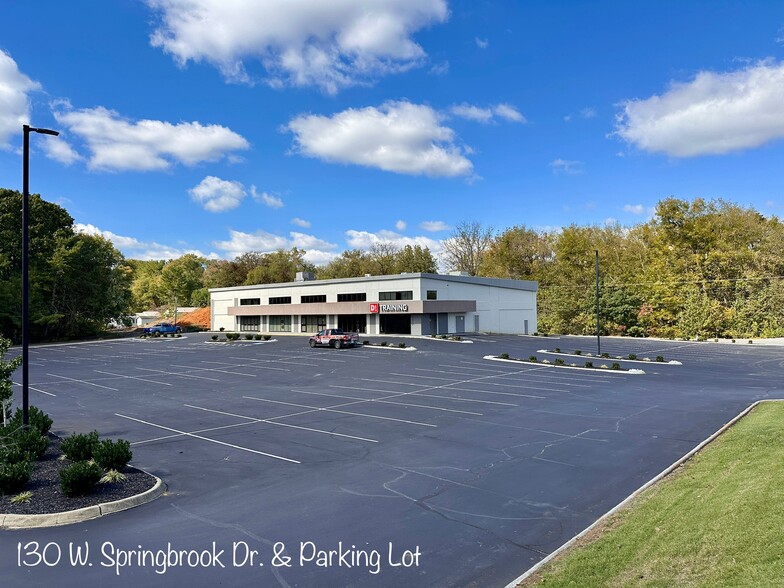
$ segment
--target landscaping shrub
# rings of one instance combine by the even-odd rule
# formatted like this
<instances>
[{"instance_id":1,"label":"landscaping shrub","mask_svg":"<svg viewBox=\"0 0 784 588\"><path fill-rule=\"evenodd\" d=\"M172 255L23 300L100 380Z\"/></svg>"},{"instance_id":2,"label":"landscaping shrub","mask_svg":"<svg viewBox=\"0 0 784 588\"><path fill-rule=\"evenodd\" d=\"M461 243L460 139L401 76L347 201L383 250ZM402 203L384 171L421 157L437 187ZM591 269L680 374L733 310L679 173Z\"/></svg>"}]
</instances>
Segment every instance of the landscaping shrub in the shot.
<instances>
[{"instance_id":1,"label":"landscaping shrub","mask_svg":"<svg viewBox=\"0 0 784 588\"><path fill-rule=\"evenodd\" d=\"M530 362L537 362L537 357L534 355L532 355L528 358Z\"/></svg>"},{"instance_id":2,"label":"landscaping shrub","mask_svg":"<svg viewBox=\"0 0 784 588\"><path fill-rule=\"evenodd\" d=\"M220 327L219 330L220 332L224 332L225 330L225 328L224 327Z\"/></svg>"},{"instance_id":3,"label":"landscaping shrub","mask_svg":"<svg viewBox=\"0 0 784 588\"><path fill-rule=\"evenodd\" d=\"M565 361L561 358L556 358L554 361L554 365L561 366L565 365Z\"/></svg>"},{"instance_id":4,"label":"landscaping shrub","mask_svg":"<svg viewBox=\"0 0 784 588\"><path fill-rule=\"evenodd\" d=\"M262 336L260 334L257 334L253 336L256 341L260 341L262 338Z\"/></svg>"},{"instance_id":5,"label":"landscaping shrub","mask_svg":"<svg viewBox=\"0 0 784 588\"><path fill-rule=\"evenodd\" d=\"M611 369L616 370L620 370L621 368L620 364L616 362L612 363Z\"/></svg>"},{"instance_id":6,"label":"landscaping shrub","mask_svg":"<svg viewBox=\"0 0 784 588\"><path fill-rule=\"evenodd\" d=\"M632 326L627 330L627 334L632 337L643 337L645 336L645 332L644 328L637 326Z\"/></svg>"},{"instance_id":7,"label":"landscaping shrub","mask_svg":"<svg viewBox=\"0 0 784 588\"><path fill-rule=\"evenodd\" d=\"M664 362L664 357L659 355L658 357L657 355L655 361L658 362Z\"/></svg>"},{"instance_id":8,"label":"landscaping shrub","mask_svg":"<svg viewBox=\"0 0 784 588\"><path fill-rule=\"evenodd\" d=\"M264 335L263 338L264 341L269 341L271 338L271 336L269 335Z\"/></svg>"},{"instance_id":9,"label":"landscaping shrub","mask_svg":"<svg viewBox=\"0 0 784 588\"><path fill-rule=\"evenodd\" d=\"M10 443L7 445L0 447L0 465L5 464L15 464L25 462L31 462L35 460L35 456L26 451L23 450L15 444Z\"/></svg>"},{"instance_id":10,"label":"landscaping shrub","mask_svg":"<svg viewBox=\"0 0 784 588\"><path fill-rule=\"evenodd\" d=\"M637 359L637 355L635 354L629 354L628 357L629 360L635 360Z\"/></svg>"},{"instance_id":11,"label":"landscaping shrub","mask_svg":"<svg viewBox=\"0 0 784 588\"><path fill-rule=\"evenodd\" d=\"M115 470L122 471L132 458L132 453L129 442L120 438L117 441L105 440L98 443L93 452L93 456L98 465L105 470Z\"/></svg>"},{"instance_id":12,"label":"landscaping shrub","mask_svg":"<svg viewBox=\"0 0 784 588\"><path fill-rule=\"evenodd\" d=\"M38 408L34 406L30 406L28 411L29 423L30 428L37 430L42 435L48 433L51 428L53 421L48 415ZM23 412L21 408L17 408L13 416L9 419L8 426L9 430L14 430L21 429L23 425Z\"/></svg>"},{"instance_id":13,"label":"landscaping shrub","mask_svg":"<svg viewBox=\"0 0 784 588\"><path fill-rule=\"evenodd\" d=\"M559 353L561 352L560 348L556 347L555 346L554 351L555 353Z\"/></svg>"},{"instance_id":14,"label":"landscaping shrub","mask_svg":"<svg viewBox=\"0 0 784 588\"><path fill-rule=\"evenodd\" d=\"M398 344L398 347L401 348L406 348L406 343L401 342L401 343Z\"/></svg>"},{"instance_id":15,"label":"landscaping shrub","mask_svg":"<svg viewBox=\"0 0 784 588\"><path fill-rule=\"evenodd\" d=\"M600 357L603 358L610 358L610 356L608 352L603 352Z\"/></svg>"},{"instance_id":16,"label":"landscaping shrub","mask_svg":"<svg viewBox=\"0 0 784 588\"><path fill-rule=\"evenodd\" d=\"M368 340L364 340L363 342L362 340L362 345L370 345L370 341Z\"/></svg>"},{"instance_id":17,"label":"landscaping shrub","mask_svg":"<svg viewBox=\"0 0 784 588\"><path fill-rule=\"evenodd\" d=\"M539 336L539 332L537 331L533 333L533 336Z\"/></svg>"},{"instance_id":18,"label":"landscaping shrub","mask_svg":"<svg viewBox=\"0 0 784 588\"><path fill-rule=\"evenodd\" d=\"M748 340L748 344L753 344L753 340Z\"/></svg>"},{"instance_id":19,"label":"landscaping shrub","mask_svg":"<svg viewBox=\"0 0 784 588\"><path fill-rule=\"evenodd\" d=\"M211 338L213 341L217 341L218 339L218 335L212 335Z\"/></svg>"},{"instance_id":20,"label":"landscaping shrub","mask_svg":"<svg viewBox=\"0 0 784 588\"><path fill-rule=\"evenodd\" d=\"M49 442L48 437L42 435L34 428L28 429L17 429L13 434L11 442L20 452L29 454L35 460L39 459L45 452Z\"/></svg>"},{"instance_id":21,"label":"landscaping shrub","mask_svg":"<svg viewBox=\"0 0 784 588\"><path fill-rule=\"evenodd\" d=\"M0 494L4 495L9 494L15 494L21 491L30 478L31 466L29 462L20 462L12 464L0 464Z\"/></svg>"},{"instance_id":22,"label":"landscaping shrub","mask_svg":"<svg viewBox=\"0 0 784 588\"><path fill-rule=\"evenodd\" d=\"M500 359L509 359L509 357L510 357L508 353L504 352L505 353L501 353L499 356Z\"/></svg>"},{"instance_id":23,"label":"landscaping shrub","mask_svg":"<svg viewBox=\"0 0 784 588\"><path fill-rule=\"evenodd\" d=\"M578 355L578 356L582 354L582 351L580 350L575 350L574 353L574 355Z\"/></svg>"},{"instance_id":24,"label":"landscaping shrub","mask_svg":"<svg viewBox=\"0 0 784 588\"><path fill-rule=\"evenodd\" d=\"M584 365L584 367L588 368L592 368L594 367L592 362L590 361L586 361Z\"/></svg>"},{"instance_id":25,"label":"landscaping shrub","mask_svg":"<svg viewBox=\"0 0 784 588\"><path fill-rule=\"evenodd\" d=\"M389 344L385 341L383 341L380 344L380 345L385 347Z\"/></svg>"},{"instance_id":26,"label":"landscaping shrub","mask_svg":"<svg viewBox=\"0 0 784 588\"><path fill-rule=\"evenodd\" d=\"M249 334L246 334L245 336L245 340L249 340L249 341L253 339L253 335Z\"/></svg>"},{"instance_id":27,"label":"landscaping shrub","mask_svg":"<svg viewBox=\"0 0 784 588\"><path fill-rule=\"evenodd\" d=\"M93 462L83 461L79 461L60 471L60 488L65 495L73 497L88 494L93 491L94 487L100 480L103 473L99 465Z\"/></svg>"},{"instance_id":28,"label":"landscaping shrub","mask_svg":"<svg viewBox=\"0 0 784 588\"><path fill-rule=\"evenodd\" d=\"M77 434L75 433L63 440L61 445L61 449L67 458L75 462L86 461L92 458L95 449L99 442L99 434L96 430L86 434Z\"/></svg>"}]
</instances>

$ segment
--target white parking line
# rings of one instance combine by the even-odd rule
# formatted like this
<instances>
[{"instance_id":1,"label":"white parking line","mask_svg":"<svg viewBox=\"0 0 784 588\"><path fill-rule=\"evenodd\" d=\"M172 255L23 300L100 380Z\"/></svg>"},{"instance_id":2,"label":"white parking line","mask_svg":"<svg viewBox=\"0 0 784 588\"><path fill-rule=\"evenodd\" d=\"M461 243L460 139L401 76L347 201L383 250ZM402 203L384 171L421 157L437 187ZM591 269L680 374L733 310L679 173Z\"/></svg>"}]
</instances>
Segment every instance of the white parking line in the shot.
<instances>
[{"instance_id":1,"label":"white parking line","mask_svg":"<svg viewBox=\"0 0 784 588\"><path fill-rule=\"evenodd\" d=\"M50 376L64 379L70 381L76 382L93 386L114 391L119 391L118 389L106 386L101 385L86 381L72 378L55 374L47 373L46 375Z\"/></svg>"},{"instance_id":2,"label":"white parking line","mask_svg":"<svg viewBox=\"0 0 784 588\"><path fill-rule=\"evenodd\" d=\"M261 419L253 417L206 408L193 405L185 404L184 406L195 409L249 420L258 423L265 423L278 426L297 429L334 436L347 438L375 443L378 443L378 440L324 430L278 422L268 419Z\"/></svg>"},{"instance_id":3,"label":"white parking line","mask_svg":"<svg viewBox=\"0 0 784 588\"><path fill-rule=\"evenodd\" d=\"M338 413L369 418L399 422L420 426L433 427L437 427L437 425L407 420L368 414L339 410L332 408L323 408L287 402L248 396L243 396L243 398L252 400L292 406L309 409L315 412L321 411ZM355 403L346 403L350 405ZM282 419L287 417L278 417Z\"/></svg>"},{"instance_id":4,"label":"white parking line","mask_svg":"<svg viewBox=\"0 0 784 588\"><path fill-rule=\"evenodd\" d=\"M434 376L423 376L410 374L394 373L389 374L393 375L412 378L417 378L433 380L442 380L451 381L455 384L474 383L480 379L485 379L498 377L495 375L483 376L469 380L460 380L457 378L446 378ZM539 386L533 386L510 384L503 384L484 381L483 384L494 386L537 390L559 392L566 392L566 390L541 387ZM443 386L449 386L452 384L447 384Z\"/></svg>"},{"instance_id":5,"label":"white parking line","mask_svg":"<svg viewBox=\"0 0 784 588\"><path fill-rule=\"evenodd\" d=\"M207 380L212 381L219 382L220 380L216 378L211 378L176 372L171 372L162 370L158 370L149 368L135 367L139 370L147 371L169 375L186 377L191 378Z\"/></svg>"},{"instance_id":6,"label":"white parking line","mask_svg":"<svg viewBox=\"0 0 784 588\"><path fill-rule=\"evenodd\" d=\"M49 396L56 397L57 395L53 393L31 386L28 385L28 388L31 390L42 393ZM11 382L15 385L21 387L23 385L21 383L13 382Z\"/></svg>"},{"instance_id":7,"label":"white parking line","mask_svg":"<svg viewBox=\"0 0 784 588\"><path fill-rule=\"evenodd\" d=\"M124 415L115 412L116 416L165 430L171 431L179 434L230 447L236 449L261 455L280 460L292 463L301 464L301 462L296 460L256 450L212 439L199 435L183 431Z\"/></svg>"},{"instance_id":8,"label":"white parking line","mask_svg":"<svg viewBox=\"0 0 784 588\"><path fill-rule=\"evenodd\" d=\"M480 403L510 406L520 406L518 404L464 398L460 397L448 397L436 395L425 394L416 391L409 393L409 395L448 400ZM389 394L394 391L352 386L329 385L332 388L358 390L376 392ZM430 386L420 384L399 383L403 385L426 387L432 389ZM363 379L363 381L378 381L376 380L371 380ZM398 382L388 382L386 383L398 384ZM448 387L442 389L448 391Z\"/></svg>"},{"instance_id":9,"label":"white parking line","mask_svg":"<svg viewBox=\"0 0 784 588\"><path fill-rule=\"evenodd\" d=\"M291 392L314 395L356 400L362 403L375 402L388 404L392 404L400 406L411 407L457 413L466 414L477 416L484 416L482 413L437 407L426 405L421 405L408 403L388 401L381 398L377 399L373 398L369 399L365 399L335 394L331 394L309 391L304 391L292 389ZM407 396L412 395L409 392Z\"/></svg>"},{"instance_id":10,"label":"white parking line","mask_svg":"<svg viewBox=\"0 0 784 588\"><path fill-rule=\"evenodd\" d=\"M136 376L131 376L102 371L100 370L92 370L98 373L104 374L120 378L127 379L131 379L149 382L157 385L161 385L172 386L172 384L149 379Z\"/></svg>"},{"instance_id":11,"label":"white parking line","mask_svg":"<svg viewBox=\"0 0 784 588\"><path fill-rule=\"evenodd\" d=\"M175 364L171 364L171 367L178 367L192 370L203 371L213 371L223 373L248 377L257 377L257 374L248 374L237 372L228 371L215 368L207 368L192 366L188 366Z\"/></svg>"},{"instance_id":12,"label":"white parking line","mask_svg":"<svg viewBox=\"0 0 784 588\"><path fill-rule=\"evenodd\" d=\"M223 365L227 367L237 367L257 369L267 369L279 371L292 371L288 369L270 366L262 366L243 364L230 363L213 361L207 361L205 360L200 363Z\"/></svg>"}]
</instances>

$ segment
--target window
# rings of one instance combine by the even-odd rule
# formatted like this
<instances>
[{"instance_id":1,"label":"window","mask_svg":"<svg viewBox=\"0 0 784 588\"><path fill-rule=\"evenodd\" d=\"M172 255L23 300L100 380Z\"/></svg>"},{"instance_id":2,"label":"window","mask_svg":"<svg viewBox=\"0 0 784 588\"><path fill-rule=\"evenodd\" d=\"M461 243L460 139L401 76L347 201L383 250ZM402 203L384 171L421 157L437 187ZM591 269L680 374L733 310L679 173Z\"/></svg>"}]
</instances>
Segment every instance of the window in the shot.
<instances>
[{"instance_id":1,"label":"window","mask_svg":"<svg viewBox=\"0 0 784 588\"><path fill-rule=\"evenodd\" d=\"M270 305L279 304L290 304L291 302L291 297L289 296L286 296L282 297L272 297L268 300Z\"/></svg>"},{"instance_id":2,"label":"window","mask_svg":"<svg viewBox=\"0 0 784 588\"><path fill-rule=\"evenodd\" d=\"M252 331L256 332L260 331L261 323L261 316L239 316L239 331Z\"/></svg>"},{"instance_id":3,"label":"window","mask_svg":"<svg viewBox=\"0 0 784 588\"><path fill-rule=\"evenodd\" d=\"M379 292L379 301L402 300L413 300L413 291L399 291L395 292Z\"/></svg>"},{"instance_id":4,"label":"window","mask_svg":"<svg viewBox=\"0 0 784 588\"><path fill-rule=\"evenodd\" d=\"M308 295L306 296L301 296L301 303L326 303L326 295Z\"/></svg>"},{"instance_id":5,"label":"window","mask_svg":"<svg viewBox=\"0 0 784 588\"><path fill-rule=\"evenodd\" d=\"M363 302L367 300L367 296L366 293L347 293L343 294L337 294L337 302Z\"/></svg>"},{"instance_id":6,"label":"window","mask_svg":"<svg viewBox=\"0 0 784 588\"><path fill-rule=\"evenodd\" d=\"M291 332L291 315L282 315L276 316L274 315L269 317L269 332Z\"/></svg>"},{"instance_id":7,"label":"window","mask_svg":"<svg viewBox=\"0 0 784 588\"><path fill-rule=\"evenodd\" d=\"M437 291L435 290L427 290L426 297L427 300L437 300Z\"/></svg>"},{"instance_id":8,"label":"window","mask_svg":"<svg viewBox=\"0 0 784 588\"><path fill-rule=\"evenodd\" d=\"M246 298L244 299L240 299L240 305L261 305L260 298Z\"/></svg>"},{"instance_id":9,"label":"window","mask_svg":"<svg viewBox=\"0 0 784 588\"><path fill-rule=\"evenodd\" d=\"M326 315L303 315L301 318L301 332L316 332L326 328Z\"/></svg>"}]
</instances>

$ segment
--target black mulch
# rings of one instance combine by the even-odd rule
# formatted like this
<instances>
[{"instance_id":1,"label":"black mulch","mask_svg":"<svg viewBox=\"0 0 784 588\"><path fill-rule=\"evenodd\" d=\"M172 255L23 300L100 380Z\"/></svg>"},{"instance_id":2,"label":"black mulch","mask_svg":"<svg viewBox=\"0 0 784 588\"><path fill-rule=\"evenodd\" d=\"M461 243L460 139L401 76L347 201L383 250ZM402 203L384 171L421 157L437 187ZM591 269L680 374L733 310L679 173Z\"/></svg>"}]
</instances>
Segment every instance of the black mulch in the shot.
<instances>
[{"instance_id":1,"label":"black mulch","mask_svg":"<svg viewBox=\"0 0 784 588\"><path fill-rule=\"evenodd\" d=\"M71 498L66 496L61 492L59 484L59 472L72 463L68 460L59 460L62 453L60 449L61 439L49 434L50 443L42 459L35 463L30 479L24 489L33 493L30 503L12 504L10 495L0 496L0 514L45 514L73 510L130 497L150 489L155 485L155 477L129 466L121 472L127 477L126 481L96 485L95 491L89 495Z\"/></svg>"}]
</instances>

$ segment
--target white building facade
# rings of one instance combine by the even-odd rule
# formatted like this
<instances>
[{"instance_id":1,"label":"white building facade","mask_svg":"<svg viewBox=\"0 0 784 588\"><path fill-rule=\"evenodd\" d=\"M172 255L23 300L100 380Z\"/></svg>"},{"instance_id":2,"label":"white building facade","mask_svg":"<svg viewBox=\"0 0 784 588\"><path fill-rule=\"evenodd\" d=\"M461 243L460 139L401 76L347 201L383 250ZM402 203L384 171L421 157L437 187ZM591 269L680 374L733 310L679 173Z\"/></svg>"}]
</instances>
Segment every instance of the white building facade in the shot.
<instances>
[{"instance_id":1,"label":"white building facade","mask_svg":"<svg viewBox=\"0 0 784 588\"><path fill-rule=\"evenodd\" d=\"M536 295L537 282L421 273L325 280L313 280L299 274L296 282L210 289L212 330L260 333L313 333L325 328L337 328L370 335L393 334L432 335L483 332L514 334L528 334L537 331Z\"/></svg>"}]
</instances>

